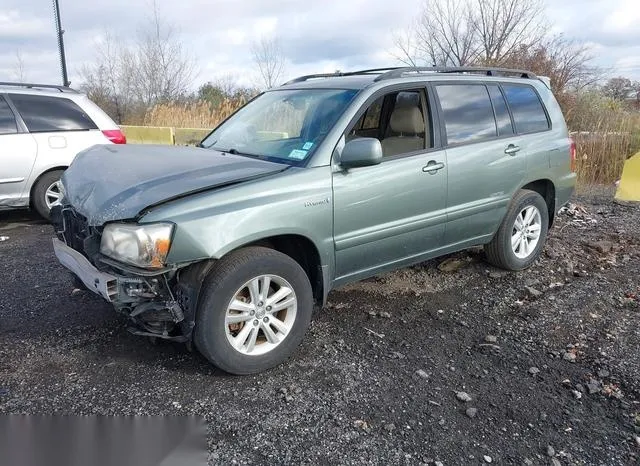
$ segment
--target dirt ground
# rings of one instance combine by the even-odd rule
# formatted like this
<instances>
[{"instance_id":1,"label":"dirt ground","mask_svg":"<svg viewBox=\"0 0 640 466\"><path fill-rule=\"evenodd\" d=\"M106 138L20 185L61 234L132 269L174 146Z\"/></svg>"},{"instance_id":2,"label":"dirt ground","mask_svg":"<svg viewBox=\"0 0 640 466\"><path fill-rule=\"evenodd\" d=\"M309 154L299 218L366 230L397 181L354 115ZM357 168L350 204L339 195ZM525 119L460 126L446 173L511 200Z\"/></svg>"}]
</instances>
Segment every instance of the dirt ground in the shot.
<instances>
[{"instance_id":1,"label":"dirt ground","mask_svg":"<svg viewBox=\"0 0 640 466\"><path fill-rule=\"evenodd\" d=\"M484 263L480 248L435 260L332 292L329 305L317 314L301 347L289 363L261 375L235 378L211 367L199 354L188 352L184 345L151 342L126 332L126 322L95 295L74 289L70 277L54 258L50 244L51 227L26 214L0 214L0 248L0 413L203 415L208 422L210 464L608 464L639 464L640 450L640 208L616 205L607 197L576 197L569 209L558 217L542 258L528 271L508 274Z\"/></svg>"}]
</instances>

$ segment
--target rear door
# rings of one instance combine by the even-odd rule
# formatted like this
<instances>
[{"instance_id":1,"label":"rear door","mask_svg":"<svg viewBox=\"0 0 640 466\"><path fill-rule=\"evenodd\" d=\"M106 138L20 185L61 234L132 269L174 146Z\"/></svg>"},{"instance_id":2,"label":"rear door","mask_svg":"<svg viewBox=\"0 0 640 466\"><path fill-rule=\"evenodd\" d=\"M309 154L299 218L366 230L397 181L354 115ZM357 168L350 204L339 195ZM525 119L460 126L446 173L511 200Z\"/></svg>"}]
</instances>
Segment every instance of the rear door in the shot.
<instances>
[{"instance_id":1,"label":"rear door","mask_svg":"<svg viewBox=\"0 0 640 466\"><path fill-rule=\"evenodd\" d=\"M35 139L22 127L5 98L0 94L0 207L16 207L24 205L28 200L23 200L22 195L37 156L37 145Z\"/></svg>"},{"instance_id":2,"label":"rear door","mask_svg":"<svg viewBox=\"0 0 640 466\"><path fill-rule=\"evenodd\" d=\"M523 180L526 166L525 156L519 150L522 138L515 134L511 118L503 96L497 83L466 82L441 82L434 85L438 97L439 107L444 124L442 137L446 143L448 167L446 244L451 247L463 247L485 241L493 235L502 220L512 196Z\"/></svg>"},{"instance_id":3,"label":"rear door","mask_svg":"<svg viewBox=\"0 0 640 466\"><path fill-rule=\"evenodd\" d=\"M560 149L558 141L549 134L551 123L546 110L536 90L532 86L525 84L503 83L501 87L513 118L515 130L518 135L519 156L526 159L526 170L530 179L536 179L547 178L552 156L557 156Z\"/></svg>"}]
</instances>

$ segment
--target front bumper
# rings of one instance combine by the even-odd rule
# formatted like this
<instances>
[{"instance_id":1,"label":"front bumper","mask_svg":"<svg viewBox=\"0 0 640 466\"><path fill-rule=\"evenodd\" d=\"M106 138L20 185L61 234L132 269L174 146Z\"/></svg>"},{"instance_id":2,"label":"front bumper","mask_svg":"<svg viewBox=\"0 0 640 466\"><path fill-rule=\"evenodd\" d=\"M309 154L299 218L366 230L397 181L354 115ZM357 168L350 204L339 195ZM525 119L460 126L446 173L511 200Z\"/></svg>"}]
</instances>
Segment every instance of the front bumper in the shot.
<instances>
[{"instance_id":1,"label":"front bumper","mask_svg":"<svg viewBox=\"0 0 640 466\"><path fill-rule=\"evenodd\" d=\"M114 298L118 295L118 280L116 276L100 271L93 266L82 254L68 246L57 238L53 238L53 244L54 252L60 263L77 276L85 285L88 289L101 296L109 302L113 302Z\"/></svg>"}]
</instances>

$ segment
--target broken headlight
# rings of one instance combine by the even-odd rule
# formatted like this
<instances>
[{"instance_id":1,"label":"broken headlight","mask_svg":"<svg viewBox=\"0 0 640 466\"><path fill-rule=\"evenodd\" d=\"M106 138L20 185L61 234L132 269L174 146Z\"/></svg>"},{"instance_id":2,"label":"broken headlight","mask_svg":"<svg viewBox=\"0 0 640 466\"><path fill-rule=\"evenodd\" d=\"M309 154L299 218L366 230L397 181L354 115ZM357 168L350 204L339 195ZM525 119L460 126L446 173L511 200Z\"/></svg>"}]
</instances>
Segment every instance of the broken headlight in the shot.
<instances>
[{"instance_id":1,"label":"broken headlight","mask_svg":"<svg viewBox=\"0 0 640 466\"><path fill-rule=\"evenodd\" d=\"M106 225L102 234L100 252L104 255L117 260L143 268L161 268L165 265L171 242L174 225L170 223L158 223L138 225L134 224L122 224L114 223Z\"/></svg>"}]
</instances>

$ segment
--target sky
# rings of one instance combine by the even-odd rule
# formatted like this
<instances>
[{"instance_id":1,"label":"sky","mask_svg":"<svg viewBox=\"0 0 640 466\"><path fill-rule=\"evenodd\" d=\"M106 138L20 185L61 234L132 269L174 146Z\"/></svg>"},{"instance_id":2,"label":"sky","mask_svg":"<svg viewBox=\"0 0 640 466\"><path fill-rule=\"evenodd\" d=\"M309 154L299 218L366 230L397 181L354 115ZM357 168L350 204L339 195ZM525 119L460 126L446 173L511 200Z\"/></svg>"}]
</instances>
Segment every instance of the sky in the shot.
<instances>
[{"instance_id":1,"label":"sky","mask_svg":"<svg viewBox=\"0 0 640 466\"><path fill-rule=\"evenodd\" d=\"M399 65L393 57L393 33L407 27L420 8L420 0L158 0L161 17L173 24L185 49L196 61L198 73L194 80L194 89L201 83L229 76L245 85L257 82L251 55L251 44L261 37L278 35L287 58L284 79L306 74ZM595 65L605 68L611 76L623 75L640 81L640 3L636 0L545 0L547 17L552 31L586 43L590 46ZM60 83L60 68L51 0L0 0L0 81L18 79L21 67L23 81L46 83ZM151 0L59 0L63 25L69 75L72 85L81 85L81 67L94 61L96 48L107 32L123 43L134 39L147 20L151 10Z\"/></svg>"}]
</instances>

